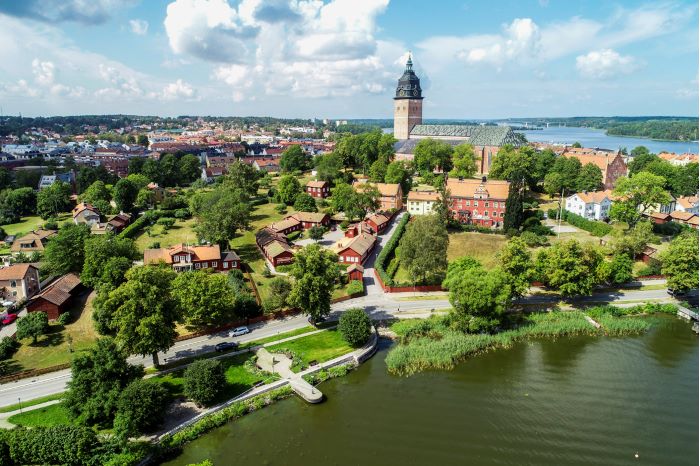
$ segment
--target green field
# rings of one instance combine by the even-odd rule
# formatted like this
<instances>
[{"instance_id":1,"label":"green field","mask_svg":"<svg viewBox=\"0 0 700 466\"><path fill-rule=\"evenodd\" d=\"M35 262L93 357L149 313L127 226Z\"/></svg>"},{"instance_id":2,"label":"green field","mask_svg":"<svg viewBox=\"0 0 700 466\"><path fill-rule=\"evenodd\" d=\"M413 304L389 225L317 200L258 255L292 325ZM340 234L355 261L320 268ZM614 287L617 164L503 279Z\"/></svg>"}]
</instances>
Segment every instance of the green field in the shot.
<instances>
[{"instance_id":1,"label":"green field","mask_svg":"<svg viewBox=\"0 0 700 466\"><path fill-rule=\"evenodd\" d=\"M335 358L353 351L353 348L344 341L340 333L335 330L330 330L302 338L268 347L267 349L270 353L279 352L283 350L288 350L292 352L300 359L300 363L293 366L292 368L296 373L308 366L309 362L314 361L321 363Z\"/></svg>"},{"instance_id":2,"label":"green field","mask_svg":"<svg viewBox=\"0 0 700 466\"><path fill-rule=\"evenodd\" d=\"M488 234L472 232L449 233L448 258L448 262L466 256L470 256L481 262L486 269L495 267L498 263L497 254L508 240L504 235L494 234Z\"/></svg>"},{"instance_id":3,"label":"green field","mask_svg":"<svg viewBox=\"0 0 700 466\"><path fill-rule=\"evenodd\" d=\"M163 225L153 225L150 229L150 231L144 228L134 240L139 253L146 249L154 242L159 242L161 247L165 248L177 244L184 243L197 244L197 236L193 229L196 222L194 218L185 220L177 220L175 224L167 232L163 232Z\"/></svg>"},{"instance_id":4,"label":"green field","mask_svg":"<svg viewBox=\"0 0 700 466\"><path fill-rule=\"evenodd\" d=\"M43 426L67 425L74 423L69 413L60 402L52 405L37 409L32 410L11 416L8 420L11 423L20 426L32 427Z\"/></svg>"}]
</instances>

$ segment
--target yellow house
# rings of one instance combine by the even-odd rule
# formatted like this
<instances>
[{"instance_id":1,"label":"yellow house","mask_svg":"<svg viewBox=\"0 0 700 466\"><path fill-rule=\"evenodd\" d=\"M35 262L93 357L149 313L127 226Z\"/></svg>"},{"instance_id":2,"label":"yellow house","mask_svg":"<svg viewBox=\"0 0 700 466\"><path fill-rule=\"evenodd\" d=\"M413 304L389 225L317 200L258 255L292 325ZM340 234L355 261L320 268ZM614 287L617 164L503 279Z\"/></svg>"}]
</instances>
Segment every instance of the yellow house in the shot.
<instances>
[{"instance_id":1,"label":"yellow house","mask_svg":"<svg viewBox=\"0 0 700 466\"><path fill-rule=\"evenodd\" d=\"M432 213L434 207L440 200L440 193L433 191L410 191L407 200L407 209L410 215L423 215Z\"/></svg>"}]
</instances>

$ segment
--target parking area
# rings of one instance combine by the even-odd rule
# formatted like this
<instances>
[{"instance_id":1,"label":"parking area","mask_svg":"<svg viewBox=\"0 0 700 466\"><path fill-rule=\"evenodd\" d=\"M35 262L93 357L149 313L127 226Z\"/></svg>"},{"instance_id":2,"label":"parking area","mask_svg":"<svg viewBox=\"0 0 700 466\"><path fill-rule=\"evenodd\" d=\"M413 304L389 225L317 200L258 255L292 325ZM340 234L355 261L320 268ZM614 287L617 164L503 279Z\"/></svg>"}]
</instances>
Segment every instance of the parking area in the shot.
<instances>
[{"instance_id":1,"label":"parking area","mask_svg":"<svg viewBox=\"0 0 700 466\"><path fill-rule=\"evenodd\" d=\"M325 247L330 247L334 244L339 240L344 237L344 231L338 227L336 230L331 230L327 232L324 235L322 239L318 241L318 244ZM314 239L306 238L308 239L299 240L294 242L295 245L304 246L315 243Z\"/></svg>"}]
</instances>

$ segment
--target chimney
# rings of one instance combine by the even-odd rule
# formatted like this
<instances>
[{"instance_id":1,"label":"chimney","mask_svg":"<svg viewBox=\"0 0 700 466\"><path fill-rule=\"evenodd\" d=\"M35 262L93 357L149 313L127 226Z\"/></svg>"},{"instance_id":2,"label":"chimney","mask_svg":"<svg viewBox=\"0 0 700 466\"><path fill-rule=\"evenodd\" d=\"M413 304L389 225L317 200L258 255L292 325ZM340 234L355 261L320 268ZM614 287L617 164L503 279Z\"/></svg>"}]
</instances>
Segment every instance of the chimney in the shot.
<instances>
[{"instance_id":1,"label":"chimney","mask_svg":"<svg viewBox=\"0 0 700 466\"><path fill-rule=\"evenodd\" d=\"M482 176L482 183L486 183L487 182L487 178L486 176Z\"/></svg>"}]
</instances>

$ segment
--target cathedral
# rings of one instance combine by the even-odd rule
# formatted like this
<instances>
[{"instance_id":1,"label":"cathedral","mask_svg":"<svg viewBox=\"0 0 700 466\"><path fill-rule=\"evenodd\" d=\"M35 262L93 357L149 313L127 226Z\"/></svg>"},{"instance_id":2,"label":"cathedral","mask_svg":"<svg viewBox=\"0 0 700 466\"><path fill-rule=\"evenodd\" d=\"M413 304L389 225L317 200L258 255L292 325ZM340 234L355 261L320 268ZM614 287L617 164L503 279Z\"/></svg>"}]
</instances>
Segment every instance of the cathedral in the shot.
<instances>
[{"instance_id":1,"label":"cathedral","mask_svg":"<svg viewBox=\"0 0 700 466\"><path fill-rule=\"evenodd\" d=\"M501 146L508 144L518 146L522 144L523 139L507 126L433 125L425 125L422 121L423 96L419 78L414 71L410 54L403 74L399 79L394 99L394 136L398 141L395 146L396 160L412 160L415 147L422 138L431 138L440 140L454 146L466 143L473 145L477 161L477 174L484 175L488 173L492 161Z\"/></svg>"}]
</instances>

